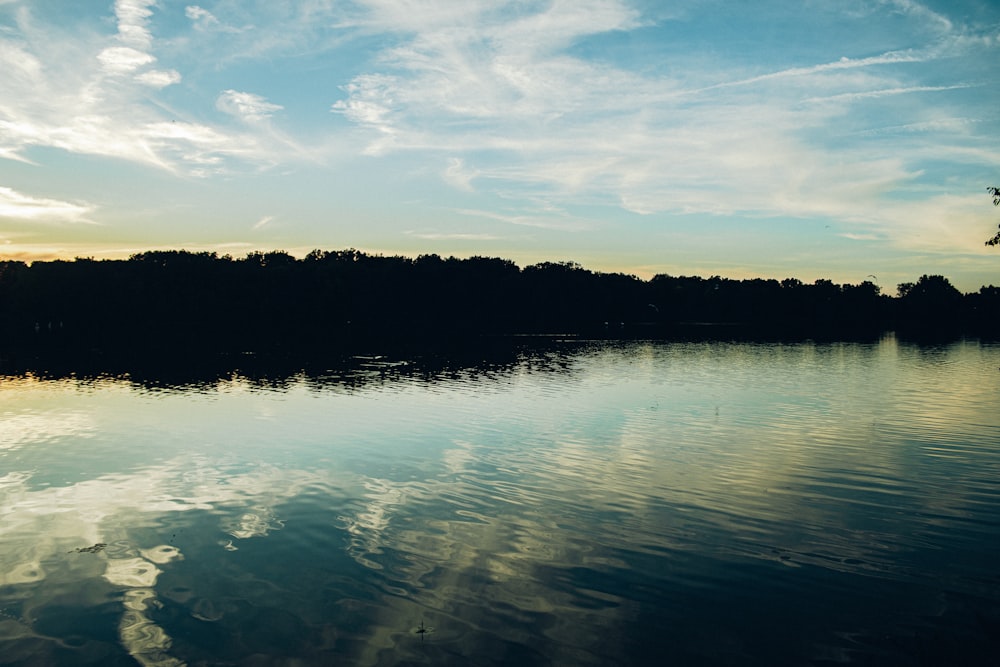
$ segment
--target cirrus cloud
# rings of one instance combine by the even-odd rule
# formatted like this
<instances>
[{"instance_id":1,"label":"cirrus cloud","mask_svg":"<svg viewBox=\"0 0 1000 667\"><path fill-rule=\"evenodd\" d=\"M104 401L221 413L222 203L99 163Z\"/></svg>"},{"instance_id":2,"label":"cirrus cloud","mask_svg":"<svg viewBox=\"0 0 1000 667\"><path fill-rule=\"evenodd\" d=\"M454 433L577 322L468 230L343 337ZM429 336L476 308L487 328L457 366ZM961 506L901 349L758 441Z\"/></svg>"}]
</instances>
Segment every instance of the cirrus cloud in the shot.
<instances>
[{"instance_id":1,"label":"cirrus cloud","mask_svg":"<svg viewBox=\"0 0 1000 667\"><path fill-rule=\"evenodd\" d=\"M280 105L275 104L258 95L229 89L220 94L216 102L216 107L223 112L245 121L253 123L262 121L271 117L274 113L284 108Z\"/></svg>"},{"instance_id":2,"label":"cirrus cloud","mask_svg":"<svg viewBox=\"0 0 1000 667\"><path fill-rule=\"evenodd\" d=\"M0 219L13 219L30 221L53 222L89 222L86 216L94 210L93 206L83 203L73 203L55 199L34 197L20 192L12 188L0 186Z\"/></svg>"}]
</instances>

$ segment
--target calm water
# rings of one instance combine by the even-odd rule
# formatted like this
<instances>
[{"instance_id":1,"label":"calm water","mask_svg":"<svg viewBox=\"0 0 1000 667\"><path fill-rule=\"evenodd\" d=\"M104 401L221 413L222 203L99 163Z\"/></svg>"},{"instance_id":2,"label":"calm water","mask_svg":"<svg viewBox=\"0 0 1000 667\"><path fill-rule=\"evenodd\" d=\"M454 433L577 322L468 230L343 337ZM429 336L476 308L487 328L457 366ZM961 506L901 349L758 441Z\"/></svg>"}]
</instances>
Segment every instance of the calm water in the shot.
<instances>
[{"instance_id":1,"label":"calm water","mask_svg":"<svg viewBox=\"0 0 1000 667\"><path fill-rule=\"evenodd\" d=\"M906 345L889 338L875 344L574 344L475 366L355 360L350 368L255 380L241 374L178 386L133 378L49 379L31 375L0 376L0 664L33 665L331 665L610 665L996 664L1000 649L1000 347L968 342L936 347Z\"/></svg>"}]
</instances>

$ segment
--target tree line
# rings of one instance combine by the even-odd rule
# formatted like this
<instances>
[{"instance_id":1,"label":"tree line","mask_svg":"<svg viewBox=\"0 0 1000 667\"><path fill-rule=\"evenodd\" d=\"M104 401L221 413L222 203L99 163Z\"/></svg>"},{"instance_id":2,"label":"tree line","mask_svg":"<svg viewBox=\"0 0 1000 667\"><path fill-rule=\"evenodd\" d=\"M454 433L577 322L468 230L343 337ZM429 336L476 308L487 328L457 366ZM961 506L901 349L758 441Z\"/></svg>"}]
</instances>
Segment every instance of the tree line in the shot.
<instances>
[{"instance_id":1,"label":"tree line","mask_svg":"<svg viewBox=\"0 0 1000 667\"><path fill-rule=\"evenodd\" d=\"M521 268L511 261L492 257L382 256L350 249L335 251L314 250L301 260L283 251L254 252L240 258L208 252L153 251L136 254L125 260L76 259L71 261L0 262L0 351L41 348L121 350L292 351L370 346L383 341L466 341L474 337L525 334L565 334L600 337L766 336L771 337L851 338L878 335L887 330L918 335L1000 335L1000 288L991 286L963 295L944 276L924 275L915 282L899 285L895 296L886 295L874 281L840 285L824 279L808 284L792 278L782 280L658 275L646 281L627 274L594 272L572 262L545 262Z\"/></svg>"}]
</instances>

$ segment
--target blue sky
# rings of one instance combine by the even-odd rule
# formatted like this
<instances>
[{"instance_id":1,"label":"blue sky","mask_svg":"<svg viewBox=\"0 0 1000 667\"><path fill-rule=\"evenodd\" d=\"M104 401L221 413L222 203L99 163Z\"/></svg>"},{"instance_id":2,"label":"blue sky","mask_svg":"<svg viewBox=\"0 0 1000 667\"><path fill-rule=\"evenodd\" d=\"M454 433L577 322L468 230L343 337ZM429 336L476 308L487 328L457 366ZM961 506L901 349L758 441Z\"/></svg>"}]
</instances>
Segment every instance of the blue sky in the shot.
<instances>
[{"instance_id":1,"label":"blue sky","mask_svg":"<svg viewBox=\"0 0 1000 667\"><path fill-rule=\"evenodd\" d=\"M944 274L965 291L1000 282L1000 251L983 246L1000 221L985 188L1000 181L1000 6L991 0L789 2L598 0L199 0L198 4L160 0L0 0L0 258L32 260L80 256L121 257L146 249L183 248L241 255L253 250L360 249L375 253L501 256L520 263L571 260L597 270L652 274L825 278L856 284L875 274L886 293L926 272Z\"/></svg>"}]
</instances>

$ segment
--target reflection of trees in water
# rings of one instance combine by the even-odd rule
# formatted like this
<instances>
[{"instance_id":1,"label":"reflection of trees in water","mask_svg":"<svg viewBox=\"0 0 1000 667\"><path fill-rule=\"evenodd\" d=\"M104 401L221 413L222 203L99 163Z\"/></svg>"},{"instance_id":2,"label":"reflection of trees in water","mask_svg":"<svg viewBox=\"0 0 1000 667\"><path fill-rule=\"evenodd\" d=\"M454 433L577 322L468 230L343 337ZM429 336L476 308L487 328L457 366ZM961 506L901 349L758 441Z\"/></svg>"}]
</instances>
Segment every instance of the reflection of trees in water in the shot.
<instances>
[{"instance_id":1,"label":"reflection of trees in water","mask_svg":"<svg viewBox=\"0 0 1000 667\"><path fill-rule=\"evenodd\" d=\"M694 595L688 581L711 587L739 577L713 568L762 564L803 571L910 579L916 572L899 554L919 548L926 535L895 535L898 517L934 513L943 532L950 517L965 518L975 508L946 474L971 444L957 425L978 423L992 387L965 345L935 350L953 363L914 362L927 349L887 340L878 345L627 345L591 349L589 356L560 350L520 355L507 365L399 365L391 358L362 360L365 384L344 386L337 371L311 386L308 374L291 375L290 385L335 393L404 383L450 399L437 403L452 425L419 442L422 467L402 458L355 469L344 463L371 442L325 452L303 469L260 468L248 473L222 468L209 456L73 485L66 490L31 488L28 474L7 478L0 514L25 523L5 524L3 573L21 573L29 586L45 577L73 578L51 569L54 554L101 543L145 544L130 527L143 516L208 516L222 538L241 549L222 569L165 592L143 580L156 558L132 547L106 555L82 553L68 565L80 580L103 576L91 564L113 556L136 569L124 600L139 607L121 621L147 639L154 658L164 645L149 621L180 640L186 627L228 638L226 658L237 662L251 651L273 656L290 636L301 642L296 656L345 656L356 664L400 663L410 658L450 665L489 646L498 662L579 663L636 654L627 642L659 643L651 610L676 621ZM348 499L311 527L315 547L289 538L305 518L287 506L306 493L329 509L334 495ZM892 483L920 461L906 433L935 448L936 465L919 471L926 488L903 499ZM12 607L2 623L59 605L53 588L44 588L31 613ZM293 566L243 558L265 540L275 561L287 554ZM521 414L501 386L524 381L518 389L535 410ZM208 643L173 648L175 656L207 655L214 648ZM497 401L457 400L467 394L487 394ZM436 631L423 639L412 631L425 623ZM990 491L985 473L976 492ZM233 554L210 540L223 559ZM288 519L282 532L261 539ZM185 548L189 566L198 552ZM666 590L678 598L654 600ZM375 396L415 393L374 391Z\"/></svg>"},{"instance_id":2,"label":"reflection of trees in water","mask_svg":"<svg viewBox=\"0 0 1000 667\"><path fill-rule=\"evenodd\" d=\"M46 381L68 380L83 388L109 382L123 382L149 392L212 392L235 383L257 390L282 392L301 384L314 391L344 393L390 385L397 382L433 384L439 382L501 380L520 368L533 372L564 372L570 368L569 360L587 347L588 343L570 340L528 342L499 339L485 345L469 347L459 346L446 350L419 348L394 349L380 354L324 357L268 354L168 356L141 358L93 357L47 358L43 361L28 359L23 364L0 364L0 377L22 377Z\"/></svg>"}]
</instances>

